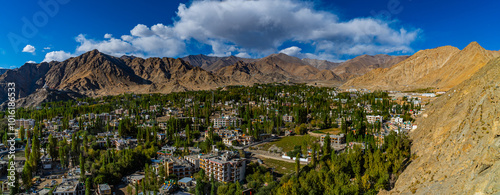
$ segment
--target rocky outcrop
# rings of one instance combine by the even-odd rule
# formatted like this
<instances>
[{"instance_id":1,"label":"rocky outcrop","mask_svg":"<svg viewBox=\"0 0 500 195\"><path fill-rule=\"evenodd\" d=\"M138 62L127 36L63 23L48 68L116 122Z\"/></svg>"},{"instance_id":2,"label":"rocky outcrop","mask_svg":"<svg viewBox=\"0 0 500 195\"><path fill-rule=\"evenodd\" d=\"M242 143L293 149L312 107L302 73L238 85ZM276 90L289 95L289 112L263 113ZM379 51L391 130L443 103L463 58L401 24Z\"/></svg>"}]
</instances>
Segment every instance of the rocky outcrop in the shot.
<instances>
[{"instance_id":1,"label":"rocky outcrop","mask_svg":"<svg viewBox=\"0 0 500 195\"><path fill-rule=\"evenodd\" d=\"M414 157L413 161L400 176L396 183L395 188L389 193L397 194L500 194L500 188L500 66L500 58L496 58L480 69L466 80L454 87L429 105L423 116L417 119L418 128L410 132L410 137L413 141L412 152Z\"/></svg>"}]
</instances>

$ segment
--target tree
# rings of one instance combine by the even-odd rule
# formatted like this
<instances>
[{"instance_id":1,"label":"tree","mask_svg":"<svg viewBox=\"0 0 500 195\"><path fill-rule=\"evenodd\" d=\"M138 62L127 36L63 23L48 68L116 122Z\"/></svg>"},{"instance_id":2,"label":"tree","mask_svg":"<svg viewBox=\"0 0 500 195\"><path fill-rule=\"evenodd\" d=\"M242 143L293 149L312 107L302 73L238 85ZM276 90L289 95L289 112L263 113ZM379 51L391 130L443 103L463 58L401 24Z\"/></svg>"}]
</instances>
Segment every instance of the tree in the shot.
<instances>
[{"instance_id":1,"label":"tree","mask_svg":"<svg viewBox=\"0 0 500 195\"><path fill-rule=\"evenodd\" d=\"M22 178L23 184L25 188L26 189L27 189L31 188L32 184L32 169L30 161L26 161L26 162L23 169L22 174Z\"/></svg>"},{"instance_id":2,"label":"tree","mask_svg":"<svg viewBox=\"0 0 500 195\"><path fill-rule=\"evenodd\" d=\"M295 161L296 165L296 173L297 177L299 176L300 168L300 153L297 153Z\"/></svg>"},{"instance_id":3,"label":"tree","mask_svg":"<svg viewBox=\"0 0 500 195\"><path fill-rule=\"evenodd\" d=\"M21 126L19 130L19 134L21 134L19 136L23 142L25 139L25 130L23 126Z\"/></svg>"},{"instance_id":4,"label":"tree","mask_svg":"<svg viewBox=\"0 0 500 195\"><path fill-rule=\"evenodd\" d=\"M311 156L312 160L312 166L315 167L316 167L316 162L317 164L316 159L316 147L317 149L316 145L313 145L312 154Z\"/></svg>"},{"instance_id":5,"label":"tree","mask_svg":"<svg viewBox=\"0 0 500 195\"><path fill-rule=\"evenodd\" d=\"M190 126L188 123L185 128L185 133L187 138L187 142L189 146L191 143L191 139Z\"/></svg>"},{"instance_id":6,"label":"tree","mask_svg":"<svg viewBox=\"0 0 500 195\"><path fill-rule=\"evenodd\" d=\"M52 161L55 161L57 158L57 139L52 136L52 134L50 134L48 140L49 141L48 148L48 152L52 159Z\"/></svg>"},{"instance_id":7,"label":"tree","mask_svg":"<svg viewBox=\"0 0 500 195\"><path fill-rule=\"evenodd\" d=\"M323 154L324 156L328 156L329 155L331 151L330 136L331 135L327 134L324 139L323 144Z\"/></svg>"},{"instance_id":8,"label":"tree","mask_svg":"<svg viewBox=\"0 0 500 195\"><path fill-rule=\"evenodd\" d=\"M87 178L85 184L86 189L85 190L85 195L90 195L91 193L91 179L89 178Z\"/></svg>"},{"instance_id":9,"label":"tree","mask_svg":"<svg viewBox=\"0 0 500 195\"><path fill-rule=\"evenodd\" d=\"M79 157L80 159L80 169L81 173L80 178L81 181L84 181L85 177L85 160L82 153L81 152Z\"/></svg>"},{"instance_id":10,"label":"tree","mask_svg":"<svg viewBox=\"0 0 500 195\"><path fill-rule=\"evenodd\" d=\"M139 193L139 184L138 183L140 182L136 182L135 185L135 195L138 195Z\"/></svg>"},{"instance_id":11,"label":"tree","mask_svg":"<svg viewBox=\"0 0 500 195\"><path fill-rule=\"evenodd\" d=\"M214 174L212 174L211 177L211 195L215 195L216 194L216 190L215 187L216 189Z\"/></svg>"}]
</instances>

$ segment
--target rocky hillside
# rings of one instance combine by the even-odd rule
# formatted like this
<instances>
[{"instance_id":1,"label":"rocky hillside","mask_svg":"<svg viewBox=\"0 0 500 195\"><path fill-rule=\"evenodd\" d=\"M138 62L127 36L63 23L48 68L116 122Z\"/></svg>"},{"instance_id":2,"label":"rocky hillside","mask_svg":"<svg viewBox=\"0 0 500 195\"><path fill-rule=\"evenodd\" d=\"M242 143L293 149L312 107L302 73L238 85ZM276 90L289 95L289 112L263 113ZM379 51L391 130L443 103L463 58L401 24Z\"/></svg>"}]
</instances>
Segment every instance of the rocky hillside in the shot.
<instances>
[{"instance_id":1,"label":"rocky hillside","mask_svg":"<svg viewBox=\"0 0 500 195\"><path fill-rule=\"evenodd\" d=\"M245 85L255 83L278 82L316 82L321 81L328 82L332 84L340 84L341 79L330 70L321 70L309 65L298 58L290 56L281 53L279 54L273 54L267 57L258 60L254 62L247 63L242 61L237 62L236 64L219 69L215 74L227 79L234 83Z\"/></svg>"},{"instance_id":2,"label":"rocky hillside","mask_svg":"<svg viewBox=\"0 0 500 195\"><path fill-rule=\"evenodd\" d=\"M343 85L343 88L363 88L372 89L395 90L412 90L426 88L438 88L442 90L446 90L456 85L469 78L494 57L491 53L483 48L477 42L473 42L461 51L455 47L447 46L420 51L403 61L389 68L383 69L383 68L374 70L362 76L350 80Z\"/></svg>"},{"instance_id":3,"label":"rocky hillside","mask_svg":"<svg viewBox=\"0 0 500 195\"><path fill-rule=\"evenodd\" d=\"M496 58L480 69L468 79L453 88L446 94L433 101L422 116L417 119L418 128L409 133L413 141L412 152L415 157L413 161L400 176L391 194L409 194L413 193L422 194L500 194L500 188L500 66L500 58Z\"/></svg>"},{"instance_id":4,"label":"rocky hillside","mask_svg":"<svg viewBox=\"0 0 500 195\"><path fill-rule=\"evenodd\" d=\"M392 56L384 54L374 55L375 56L367 55L362 55L346 61L331 69L336 74L346 80L356 77L361 76L375 69L382 68L389 68L398 63L408 58L410 56Z\"/></svg>"},{"instance_id":5,"label":"rocky hillside","mask_svg":"<svg viewBox=\"0 0 500 195\"><path fill-rule=\"evenodd\" d=\"M209 71L214 72L224 67L232 65L239 61L247 62L251 62L256 61L256 59L242 58L234 56L222 57L207 56L202 54L198 54L200 55L191 55L181 58L184 60L188 62L192 65L203 69Z\"/></svg>"},{"instance_id":6,"label":"rocky hillside","mask_svg":"<svg viewBox=\"0 0 500 195\"><path fill-rule=\"evenodd\" d=\"M331 62L326 60L322 60L314 59L305 58L301 60L305 61L304 62L312 66L321 70L331 70L336 67L340 65L342 63Z\"/></svg>"}]
</instances>

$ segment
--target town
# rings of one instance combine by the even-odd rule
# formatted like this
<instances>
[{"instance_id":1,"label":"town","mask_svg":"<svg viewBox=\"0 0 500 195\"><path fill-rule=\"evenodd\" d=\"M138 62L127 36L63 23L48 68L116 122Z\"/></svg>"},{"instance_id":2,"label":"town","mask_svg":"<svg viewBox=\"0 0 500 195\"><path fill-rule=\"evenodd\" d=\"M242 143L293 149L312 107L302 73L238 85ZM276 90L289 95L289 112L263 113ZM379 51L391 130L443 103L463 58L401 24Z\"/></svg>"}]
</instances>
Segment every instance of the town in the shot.
<instances>
[{"instance_id":1,"label":"town","mask_svg":"<svg viewBox=\"0 0 500 195\"><path fill-rule=\"evenodd\" d=\"M392 92L355 89L343 90L299 84L287 84L273 83L248 86L229 86L209 91L194 91L164 94L127 94L62 102L50 102L34 108L18 108L16 115L16 155L15 162L18 178L14 187L7 185L7 169L10 163L6 157L8 143L7 124L0 124L2 141L0 152L3 156L0 161L2 193L13 193L67 195L92 194L207 194L291 194L312 191L316 193L327 192L376 192L380 189L391 189L397 177L411 160L410 143L405 134L419 127L413 120L424 112L426 104L443 93ZM330 189L319 185L322 177L330 177ZM6 113L1 113L1 118L5 118Z\"/></svg>"}]
</instances>

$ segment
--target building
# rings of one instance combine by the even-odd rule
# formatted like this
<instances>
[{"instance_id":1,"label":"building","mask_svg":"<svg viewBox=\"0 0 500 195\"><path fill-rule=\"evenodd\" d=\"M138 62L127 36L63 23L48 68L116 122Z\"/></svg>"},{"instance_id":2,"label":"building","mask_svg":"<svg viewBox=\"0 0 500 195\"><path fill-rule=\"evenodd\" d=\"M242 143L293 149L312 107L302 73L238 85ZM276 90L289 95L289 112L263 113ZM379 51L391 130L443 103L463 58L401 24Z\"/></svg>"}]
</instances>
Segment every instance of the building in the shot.
<instances>
[{"instance_id":1,"label":"building","mask_svg":"<svg viewBox=\"0 0 500 195\"><path fill-rule=\"evenodd\" d=\"M403 123L403 118L402 118L398 116L396 117L392 117L390 121L392 122L390 123L397 124Z\"/></svg>"},{"instance_id":2,"label":"building","mask_svg":"<svg viewBox=\"0 0 500 195\"><path fill-rule=\"evenodd\" d=\"M232 152L227 152L220 156L214 157L203 160L201 164L202 168L207 172L209 176L214 176L215 180L222 182L233 182L242 181L245 177L246 160L243 158L238 158L236 153Z\"/></svg>"},{"instance_id":3,"label":"building","mask_svg":"<svg viewBox=\"0 0 500 195\"><path fill-rule=\"evenodd\" d=\"M15 122L15 126L16 128L20 128L22 126L26 129L27 129L31 128L35 126L35 120L33 119L17 119Z\"/></svg>"},{"instance_id":4,"label":"building","mask_svg":"<svg viewBox=\"0 0 500 195\"><path fill-rule=\"evenodd\" d=\"M165 169L168 169L168 175L172 174L176 175L178 179L192 176L195 172L195 168L191 163L186 160L181 158L182 157L176 157L168 156L162 159L163 163L164 164L159 164L159 166L165 166L164 170ZM160 167L156 167L154 168L158 168ZM158 171L158 170L159 169L155 170Z\"/></svg>"},{"instance_id":5,"label":"building","mask_svg":"<svg viewBox=\"0 0 500 195\"><path fill-rule=\"evenodd\" d=\"M237 117L234 117L225 116L213 119L212 118L213 127L216 128L225 128L230 126L235 127L237 127L241 125L242 119Z\"/></svg>"},{"instance_id":6,"label":"building","mask_svg":"<svg viewBox=\"0 0 500 195\"><path fill-rule=\"evenodd\" d=\"M112 194L110 186L107 184L99 184L98 187L98 194L101 195L110 195Z\"/></svg>"},{"instance_id":7,"label":"building","mask_svg":"<svg viewBox=\"0 0 500 195\"><path fill-rule=\"evenodd\" d=\"M178 181L179 185L182 185L188 187L188 186L192 186L193 182L192 183L193 179L189 177L185 177Z\"/></svg>"},{"instance_id":8,"label":"building","mask_svg":"<svg viewBox=\"0 0 500 195\"><path fill-rule=\"evenodd\" d=\"M372 124L378 121L378 122L382 122L383 120L383 116L377 115L367 115L366 118L367 118L367 122L371 124Z\"/></svg>"},{"instance_id":9,"label":"building","mask_svg":"<svg viewBox=\"0 0 500 195\"><path fill-rule=\"evenodd\" d=\"M283 116L283 121L286 122L293 122L293 116L286 114L284 115Z\"/></svg>"},{"instance_id":10,"label":"building","mask_svg":"<svg viewBox=\"0 0 500 195\"><path fill-rule=\"evenodd\" d=\"M343 134L339 134L341 135L329 135L330 137L330 142L331 146L333 146L343 144L345 143L345 135ZM322 135L320 138L320 143L322 147L324 143L324 139L326 138L326 135Z\"/></svg>"},{"instance_id":11,"label":"building","mask_svg":"<svg viewBox=\"0 0 500 195\"><path fill-rule=\"evenodd\" d=\"M85 191L82 184L75 179L67 180L63 179L62 183L58 185L52 194L55 195L84 195L85 193Z\"/></svg>"}]
</instances>

